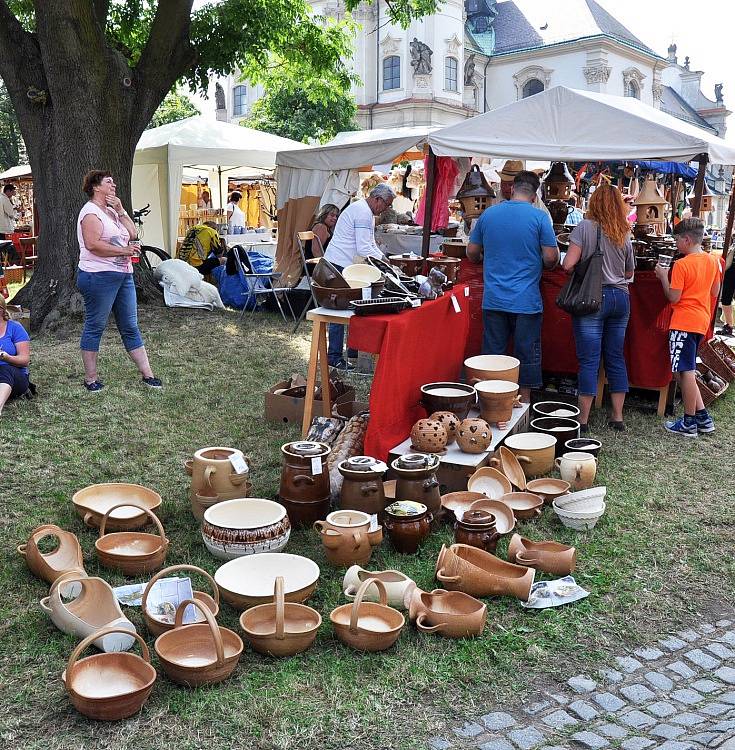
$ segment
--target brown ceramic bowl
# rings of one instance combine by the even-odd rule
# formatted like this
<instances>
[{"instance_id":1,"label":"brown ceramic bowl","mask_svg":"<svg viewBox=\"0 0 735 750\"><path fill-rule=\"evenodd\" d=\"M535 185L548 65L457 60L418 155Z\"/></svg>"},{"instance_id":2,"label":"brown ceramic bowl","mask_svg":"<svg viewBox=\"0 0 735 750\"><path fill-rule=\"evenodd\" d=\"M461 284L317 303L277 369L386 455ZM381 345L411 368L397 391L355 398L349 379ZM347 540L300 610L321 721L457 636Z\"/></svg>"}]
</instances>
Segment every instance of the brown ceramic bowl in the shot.
<instances>
[{"instance_id":1,"label":"brown ceramic bowl","mask_svg":"<svg viewBox=\"0 0 735 750\"><path fill-rule=\"evenodd\" d=\"M570 483L560 479L542 477L531 481L527 483L526 490L543 498L545 505L551 505L554 499L567 493L570 488Z\"/></svg>"},{"instance_id":2,"label":"brown ceramic bowl","mask_svg":"<svg viewBox=\"0 0 735 750\"><path fill-rule=\"evenodd\" d=\"M475 404L477 395L473 386L462 383L452 382L435 382L421 386L422 403L429 414L439 411L451 411L461 420L466 418L471 407Z\"/></svg>"},{"instance_id":3,"label":"brown ceramic bowl","mask_svg":"<svg viewBox=\"0 0 735 750\"><path fill-rule=\"evenodd\" d=\"M538 517L541 513L543 506L543 499L539 496L529 492L511 492L504 496L499 500L510 507L516 519L521 520L526 520Z\"/></svg>"},{"instance_id":4,"label":"brown ceramic bowl","mask_svg":"<svg viewBox=\"0 0 735 750\"><path fill-rule=\"evenodd\" d=\"M312 271L312 277L314 284L324 288L335 289L344 289L349 287L348 283L334 265L329 262L325 258L321 258Z\"/></svg>"},{"instance_id":5,"label":"brown ceramic bowl","mask_svg":"<svg viewBox=\"0 0 735 750\"><path fill-rule=\"evenodd\" d=\"M329 309L340 310L349 310L351 301L362 300L362 288L328 288L317 285L316 282L312 282L312 288L316 299L319 306Z\"/></svg>"}]
</instances>

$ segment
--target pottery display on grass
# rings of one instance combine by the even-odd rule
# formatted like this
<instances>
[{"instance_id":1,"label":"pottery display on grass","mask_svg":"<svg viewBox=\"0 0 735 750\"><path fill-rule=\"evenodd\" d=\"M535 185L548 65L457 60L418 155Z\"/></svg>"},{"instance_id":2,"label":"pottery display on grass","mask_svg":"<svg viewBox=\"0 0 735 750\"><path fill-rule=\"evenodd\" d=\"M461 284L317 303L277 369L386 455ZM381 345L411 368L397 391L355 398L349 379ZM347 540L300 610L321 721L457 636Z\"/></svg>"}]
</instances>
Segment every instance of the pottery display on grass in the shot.
<instances>
[{"instance_id":1,"label":"pottery display on grass","mask_svg":"<svg viewBox=\"0 0 735 750\"><path fill-rule=\"evenodd\" d=\"M108 509L101 521L99 538L94 542L98 559L103 566L118 570L126 576L136 576L152 572L161 567L165 560L169 544L162 525L157 516L147 508L129 503L122 503ZM153 534L136 531L129 531L106 533L106 528L111 512L126 505L130 505L146 514L153 522L159 534Z\"/></svg>"},{"instance_id":2,"label":"pottery display on grass","mask_svg":"<svg viewBox=\"0 0 735 750\"><path fill-rule=\"evenodd\" d=\"M432 514L439 513L441 506L441 496L439 483L436 477L436 472L439 467L440 460L438 456L434 454L409 453L394 459L391 464L391 468L397 474L396 497L401 501L413 501L425 505Z\"/></svg>"},{"instance_id":3,"label":"pottery display on grass","mask_svg":"<svg viewBox=\"0 0 735 750\"><path fill-rule=\"evenodd\" d=\"M541 497L530 492L511 492L500 498L500 502L502 502L511 509L517 520L527 520L535 518L541 515L544 503Z\"/></svg>"},{"instance_id":4,"label":"pottery display on grass","mask_svg":"<svg viewBox=\"0 0 735 750\"><path fill-rule=\"evenodd\" d=\"M113 633L94 639L94 645L102 651L109 652L127 651L134 643L135 626L123 613L110 585L100 577L83 577L74 579L77 589L74 600L64 601L70 595L68 587L63 593L61 580L52 585L48 596L40 600L39 604L42 609L60 631L81 639L106 628L115 628Z\"/></svg>"},{"instance_id":5,"label":"pottery display on grass","mask_svg":"<svg viewBox=\"0 0 735 750\"><path fill-rule=\"evenodd\" d=\"M424 263L424 257L410 253L404 253L406 254L391 255L387 257L393 267L394 266L407 276L413 277L421 273Z\"/></svg>"},{"instance_id":6,"label":"pottery display on grass","mask_svg":"<svg viewBox=\"0 0 735 750\"><path fill-rule=\"evenodd\" d=\"M409 577L397 570L369 571L362 568L358 565L354 565L346 571L343 581L343 593L347 599L354 600L357 592L362 583L370 579L377 579L382 583L386 591L387 605L402 610L405 606L406 592L415 586L415 582ZM363 601L379 602L380 596L377 586L369 585L364 592Z\"/></svg>"},{"instance_id":7,"label":"pottery display on grass","mask_svg":"<svg viewBox=\"0 0 735 750\"><path fill-rule=\"evenodd\" d=\"M511 420L514 406L519 405L518 398L519 385L507 380L484 380L474 384L477 391L481 417L490 423L505 423Z\"/></svg>"},{"instance_id":8,"label":"pottery display on grass","mask_svg":"<svg viewBox=\"0 0 735 750\"><path fill-rule=\"evenodd\" d=\"M415 623L418 630L425 633L434 633L450 638L463 638L481 635L487 619L487 608L486 604L463 592L438 589L428 592L415 588L407 595L409 620Z\"/></svg>"},{"instance_id":9,"label":"pottery display on grass","mask_svg":"<svg viewBox=\"0 0 735 750\"><path fill-rule=\"evenodd\" d=\"M119 631L118 627L98 630L86 638L76 647L70 656L61 678L76 710L85 716L95 720L114 721L130 717L140 710L151 692L157 673L150 663L150 654L144 639L136 633L132 636L139 642L142 652L142 658L133 653L102 653L79 659L84 650L91 644Z\"/></svg>"},{"instance_id":10,"label":"pottery display on grass","mask_svg":"<svg viewBox=\"0 0 735 750\"><path fill-rule=\"evenodd\" d=\"M491 467L482 467L474 472L470 477L467 483L468 490L472 492L480 492L487 497L491 499L498 499L512 491L512 485L506 476L496 469Z\"/></svg>"},{"instance_id":11,"label":"pottery display on grass","mask_svg":"<svg viewBox=\"0 0 735 750\"><path fill-rule=\"evenodd\" d=\"M34 575L50 584L54 583L57 579L68 574L73 574L78 577L86 577L82 551L76 535L52 524L44 524L34 529L30 534L27 542L18 546L17 551L25 560L27 566ZM45 540L58 539L56 546L48 551L42 551L47 545ZM77 585L75 594L79 590Z\"/></svg>"},{"instance_id":12,"label":"pottery display on grass","mask_svg":"<svg viewBox=\"0 0 735 750\"><path fill-rule=\"evenodd\" d=\"M467 382L473 385L477 382L488 380L505 380L517 383L519 374L520 362L517 358L506 355L478 355L465 359L464 363Z\"/></svg>"},{"instance_id":13,"label":"pottery display on grass","mask_svg":"<svg viewBox=\"0 0 735 750\"><path fill-rule=\"evenodd\" d=\"M372 652L387 650L396 642L405 623L405 617L395 609L387 605L387 597L385 588L382 582L376 579L368 579L361 584L352 603L339 606L329 614L336 635L341 641L357 650ZM379 593L379 603L362 601L368 587L376 587Z\"/></svg>"},{"instance_id":14,"label":"pottery display on grass","mask_svg":"<svg viewBox=\"0 0 735 750\"><path fill-rule=\"evenodd\" d=\"M89 486L76 492L72 498L75 509L86 525L98 528L104 515L110 508L124 503L124 507L119 507L108 517L107 528L111 531L130 531L138 529L149 523L149 517L136 506L143 506L154 512L161 504L162 500L159 494L150 489L140 485L125 483L102 483Z\"/></svg>"},{"instance_id":15,"label":"pottery display on grass","mask_svg":"<svg viewBox=\"0 0 735 750\"><path fill-rule=\"evenodd\" d=\"M560 576L570 575L576 568L576 551L574 547L562 544L552 540L536 542L514 533L510 540L508 548L508 561L533 568L551 575Z\"/></svg>"},{"instance_id":16,"label":"pottery display on grass","mask_svg":"<svg viewBox=\"0 0 735 750\"><path fill-rule=\"evenodd\" d=\"M565 527L580 531L593 529L605 511L606 507L604 501L598 509L590 511L576 511L557 506L558 501L562 498L558 498L552 502L552 506L559 519Z\"/></svg>"},{"instance_id":17,"label":"pottery display on grass","mask_svg":"<svg viewBox=\"0 0 735 750\"><path fill-rule=\"evenodd\" d=\"M251 462L240 450L227 447L208 447L197 450L194 454L192 465L192 489L196 491L207 490L204 494L219 494L223 499L233 499L232 493L243 487L248 480ZM244 471L237 471L236 467L241 469L245 467Z\"/></svg>"},{"instance_id":18,"label":"pottery display on grass","mask_svg":"<svg viewBox=\"0 0 735 750\"><path fill-rule=\"evenodd\" d=\"M325 444L304 440L286 443L281 448L283 461L278 498L287 511L290 520L293 525L311 525L315 521L325 518L329 509L330 493L330 480L327 465L327 458L331 451L330 447Z\"/></svg>"},{"instance_id":19,"label":"pottery display on grass","mask_svg":"<svg viewBox=\"0 0 735 750\"><path fill-rule=\"evenodd\" d=\"M515 515L509 506L499 500L489 499L483 496L483 498L472 502L468 511L475 511L479 510L487 512L494 516L495 522L495 528L498 534L502 536L509 533L515 527L516 521Z\"/></svg>"},{"instance_id":20,"label":"pottery display on grass","mask_svg":"<svg viewBox=\"0 0 735 750\"><path fill-rule=\"evenodd\" d=\"M523 468L526 477L537 477L549 473L554 467L554 462L557 439L553 435L542 433L519 433L505 438L504 445L513 452Z\"/></svg>"},{"instance_id":21,"label":"pottery display on grass","mask_svg":"<svg viewBox=\"0 0 735 750\"><path fill-rule=\"evenodd\" d=\"M219 605L220 593L214 579L204 570L196 566L185 564L181 564L168 567L160 571L150 579L143 592L141 599L141 607L144 620L149 631L154 636L158 636L167 631L173 629L175 621L175 612L163 611L154 611L148 607L148 598L151 590L159 579L170 577L173 573L182 572L196 573L206 579L212 588L212 595L202 591L193 590L193 597L208 608L215 618L219 612ZM202 623L206 620L199 609L194 609L194 624Z\"/></svg>"},{"instance_id":22,"label":"pottery display on grass","mask_svg":"<svg viewBox=\"0 0 735 750\"><path fill-rule=\"evenodd\" d=\"M219 626L209 609L196 599L185 599L179 605L176 612L174 628L160 635L155 641L154 648L164 671L171 680L177 683L193 687L221 682L229 677L235 669L244 648L243 642L237 633L229 629ZM189 605L198 610L206 619L203 624L183 625L183 613Z\"/></svg>"},{"instance_id":23,"label":"pottery display on grass","mask_svg":"<svg viewBox=\"0 0 735 750\"><path fill-rule=\"evenodd\" d=\"M246 498L223 501L210 508L205 512L201 530L202 539L209 552L216 557L223 560L230 560L243 555L249 555L264 552L280 552L286 545L290 537L291 525L284 506L271 500L259 498Z\"/></svg>"},{"instance_id":24,"label":"pottery display on grass","mask_svg":"<svg viewBox=\"0 0 735 750\"><path fill-rule=\"evenodd\" d=\"M433 255L428 257L426 261L426 274L428 275L433 268L438 268L442 273L446 275L448 281L455 284L457 281L461 261L457 258L445 257L441 257L437 255Z\"/></svg>"},{"instance_id":25,"label":"pottery display on grass","mask_svg":"<svg viewBox=\"0 0 735 750\"><path fill-rule=\"evenodd\" d=\"M471 454L477 454L485 452L489 450L492 444L493 437L491 427L484 419L478 418L466 418L461 422L457 431L457 442L461 451Z\"/></svg>"},{"instance_id":26,"label":"pottery display on grass","mask_svg":"<svg viewBox=\"0 0 735 750\"><path fill-rule=\"evenodd\" d=\"M451 445L455 443L457 438L457 433L461 420L452 411L438 411L431 414L429 419L438 421L444 426L447 436L447 445Z\"/></svg>"},{"instance_id":27,"label":"pottery display on grass","mask_svg":"<svg viewBox=\"0 0 735 750\"><path fill-rule=\"evenodd\" d=\"M531 407L533 418L542 417L556 417L576 419L580 413L580 409L575 405L564 402L550 401L535 402Z\"/></svg>"},{"instance_id":28,"label":"pottery display on grass","mask_svg":"<svg viewBox=\"0 0 735 750\"><path fill-rule=\"evenodd\" d=\"M387 465L383 462L368 456L354 456L338 463L337 468L343 479L339 502L341 508L361 511L371 515L377 515L379 522L382 521L386 500L384 485L382 478L387 470Z\"/></svg>"},{"instance_id":29,"label":"pottery display on grass","mask_svg":"<svg viewBox=\"0 0 735 750\"><path fill-rule=\"evenodd\" d=\"M328 514L326 521L316 521L313 527L320 535L325 554L329 562L338 566L347 566L355 564L364 564L369 561L373 547L381 544L383 535L381 525L371 531L371 516L363 512L354 510L341 510Z\"/></svg>"},{"instance_id":30,"label":"pottery display on grass","mask_svg":"<svg viewBox=\"0 0 735 750\"><path fill-rule=\"evenodd\" d=\"M534 569L513 564L500 559L489 553L477 548L460 544L455 544L448 548L443 545L436 564L436 578L448 589L462 591L473 596L481 597L492 596L511 596L527 601L534 578Z\"/></svg>"},{"instance_id":31,"label":"pottery display on grass","mask_svg":"<svg viewBox=\"0 0 735 750\"><path fill-rule=\"evenodd\" d=\"M440 421L429 418L419 420L414 424L410 432L411 444L411 450L430 453L441 453L446 447L448 441L448 437L446 429Z\"/></svg>"},{"instance_id":32,"label":"pottery display on grass","mask_svg":"<svg viewBox=\"0 0 735 750\"><path fill-rule=\"evenodd\" d=\"M524 471L520 463L513 452L505 446L500 446L496 457L493 457L490 462L491 466L497 468L509 479L511 483L521 491L526 490L526 479Z\"/></svg>"},{"instance_id":33,"label":"pottery display on grass","mask_svg":"<svg viewBox=\"0 0 735 750\"><path fill-rule=\"evenodd\" d=\"M315 610L305 605L284 601L284 578L277 575L274 587L274 602L255 606L240 615L240 626L253 649L259 653L277 657L287 657L303 652L312 646L322 621L321 615Z\"/></svg>"},{"instance_id":34,"label":"pottery display on grass","mask_svg":"<svg viewBox=\"0 0 735 750\"><path fill-rule=\"evenodd\" d=\"M256 605L272 602L276 577L282 576L284 580L284 595L286 601L303 603L311 596L316 587L320 574L320 570L317 564L308 558L288 553L262 553L255 555L237 558L226 563L217 569L214 578L223 598L236 609L243 610Z\"/></svg>"},{"instance_id":35,"label":"pottery display on grass","mask_svg":"<svg viewBox=\"0 0 735 750\"><path fill-rule=\"evenodd\" d=\"M540 478L529 481L526 486L527 491L531 492L539 496L543 499L545 505L551 505L552 501L556 498L567 493L570 487L569 483L563 480L550 478Z\"/></svg>"},{"instance_id":36,"label":"pottery display on grass","mask_svg":"<svg viewBox=\"0 0 735 750\"><path fill-rule=\"evenodd\" d=\"M590 453L578 452L563 453L563 455L555 460L555 464L559 471L562 479L569 482L571 490L574 492L589 488L593 485L596 474L597 464L595 457Z\"/></svg>"},{"instance_id":37,"label":"pottery display on grass","mask_svg":"<svg viewBox=\"0 0 735 750\"><path fill-rule=\"evenodd\" d=\"M449 411L453 413L461 420L466 418L470 409L476 402L477 395L473 386L456 382L435 382L420 386L421 401L429 414L438 411Z\"/></svg>"},{"instance_id":38,"label":"pottery display on grass","mask_svg":"<svg viewBox=\"0 0 735 750\"><path fill-rule=\"evenodd\" d=\"M466 510L461 519L456 520L454 527L454 539L455 543L473 546L489 552L496 552L497 542L501 535L497 532L495 515L484 509Z\"/></svg>"},{"instance_id":39,"label":"pottery display on grass","mask_svg":"<svg viewBox=\"0 0 735 750\"><path fill-rule=\"evenodd\" d=\"M421 542L430 534L433 515L423 503L410 501L397 501L386 508L384 526L391 542L397 551L404 554L412 554L416 552Z\"/></svg>"},{"instance_id":40,"label":"pottery display on grass","mask_svg":"<svg viewBox=\"0 0 735 750\"><path fill-rule=\"evenodd\" d=\"M530 421L530 426L532 431L550 435L556 438L555 453L557 458L565 451L564 444L567 440L578 438L580 433L580 425L578 421L574 419L561 417L539 417Z\"/></svg>"},{"instance_id":41,"label":"pottery display on grass","mask_svg":"<svg viewBox=\"0 0 735 750\"><path fill-rule=\"evenodd\" d=\"M207 509L221 502L234 499L241 499L249 497L252 491L252 483L248 481L227 493L219 494L206 487L199 490L190 489L189 494L190 503L192 514L197 521L201 522Z\"/></svg>"},{"instance_id":42,"label":"pottery display on grass","mask_svg":"<svg viewBox=\"0 0 735 750\"><path fill-rule=\"evenodd\" d=\"M443 494L441 500L442 509L448 519L452 522L459 520L466 511L469 510L473 502L487 498L482 492L461 491Z\"/></svg>"},{"instance_id":43,"label":"pottery display on grass","mask_svg":"<svg viewBox=\"0 0 735 750\"><path fill-rule=\"evenodd\" d=\"M569 440L565 442L565 452L584 452L592 455L597 459L602 446L602 443L598 440L586 437L580 437L580 438Z\"/></svg>"}]
</instances>

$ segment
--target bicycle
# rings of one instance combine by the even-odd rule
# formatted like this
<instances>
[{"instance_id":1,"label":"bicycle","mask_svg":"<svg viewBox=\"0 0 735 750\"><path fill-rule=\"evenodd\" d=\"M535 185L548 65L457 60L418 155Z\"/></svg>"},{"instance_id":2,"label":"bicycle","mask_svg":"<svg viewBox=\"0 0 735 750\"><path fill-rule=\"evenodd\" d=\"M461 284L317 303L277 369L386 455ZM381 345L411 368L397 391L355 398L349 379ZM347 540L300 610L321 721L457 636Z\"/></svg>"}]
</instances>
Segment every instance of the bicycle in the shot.
<instances>
[{"instance_id":1,"label":"bicycle","mask_svg":"<svg viewBox=\"0 0 735 750\"><path fill-rule=\"evenodd\" d=\"M160 261L172 259L170 255L160 248L150 245L141 244L140 255L140 265L151 272ZM131 218L137 229L138 240L142 239L143 233L143 218L151 213L150 204L148 204L139 210L134 210Z\"/></svg>"}]
</instances>

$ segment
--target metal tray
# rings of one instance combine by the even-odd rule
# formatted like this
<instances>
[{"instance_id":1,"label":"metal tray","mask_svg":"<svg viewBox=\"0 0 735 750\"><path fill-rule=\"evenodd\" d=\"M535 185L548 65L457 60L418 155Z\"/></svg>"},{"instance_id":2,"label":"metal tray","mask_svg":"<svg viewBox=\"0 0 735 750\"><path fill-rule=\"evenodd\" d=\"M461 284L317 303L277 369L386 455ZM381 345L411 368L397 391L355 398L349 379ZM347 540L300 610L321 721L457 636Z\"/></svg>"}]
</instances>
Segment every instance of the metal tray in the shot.
<instances>
[{"instance_id":1,"label":"metal tray","mask_svg":"<svg viewBox=\"0 0 735 750\"><path fill-rule=\"evenodd\" d=\"M351 301L350 306L356 315L362 316L367 315L398 313L411 306L403 297L381 297L383 298Z\"/></svg>"}]
</instances>

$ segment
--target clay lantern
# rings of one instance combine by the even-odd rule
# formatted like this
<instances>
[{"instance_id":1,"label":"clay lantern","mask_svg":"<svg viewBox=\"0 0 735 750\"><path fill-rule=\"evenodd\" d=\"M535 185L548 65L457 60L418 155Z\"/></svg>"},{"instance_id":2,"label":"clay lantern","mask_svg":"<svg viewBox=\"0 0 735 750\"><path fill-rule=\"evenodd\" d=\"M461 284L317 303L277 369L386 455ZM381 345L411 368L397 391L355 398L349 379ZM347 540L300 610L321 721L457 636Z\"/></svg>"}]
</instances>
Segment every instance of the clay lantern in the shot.
<instances>
[{"instance_id":1,"label":"clay lantern","mask_svg":"<svg viewBox=\"0 0 735 750\"><path fill-rule=\"evenodd\" d=\"M655 179L651 177L645 180L643 188L634 202L637 209L637 223L643 225L653 225L657 234L664 234L666 230L666 210L668 203L658 189Z\"/></svg>"},{"instance_id":2,"label":"clay lantern","mask_svg":"<svg viewBox=\"0 0 735 750\"><path fill-rule=\"evenodd\" d=\"M491 200L496 197L496 193L486 180L484 175L478 165L473 165L467 174L460 189L457 193L457 197L462 207L463 214L466 219L475 218L479 216L490 204Z\"/></svg>"},{"instance_id":3,"label":"clay lantern","mask_svg":"<svg viewBox=\"0 0 735 750\"><path fill-rule=\"evenodd\" d=\"M713 209L714 197L707 184L705 180L703 187L703 192L701 197L700 210L700 216L706 212L711 212Z\"/></svg>"},{"instance_id":4,"label":"clay lantern","mask_svg":"<svg viewBox=\"0 0 735 750\"><path fill-rule=\"evenodd\" d=\"M554 200L558 200L567 201L571 196L573 187L575 183L573 178L567 167L566 162L553 162L543 181L545 197L547 201Z\"/></svg>"}]
</instances>

